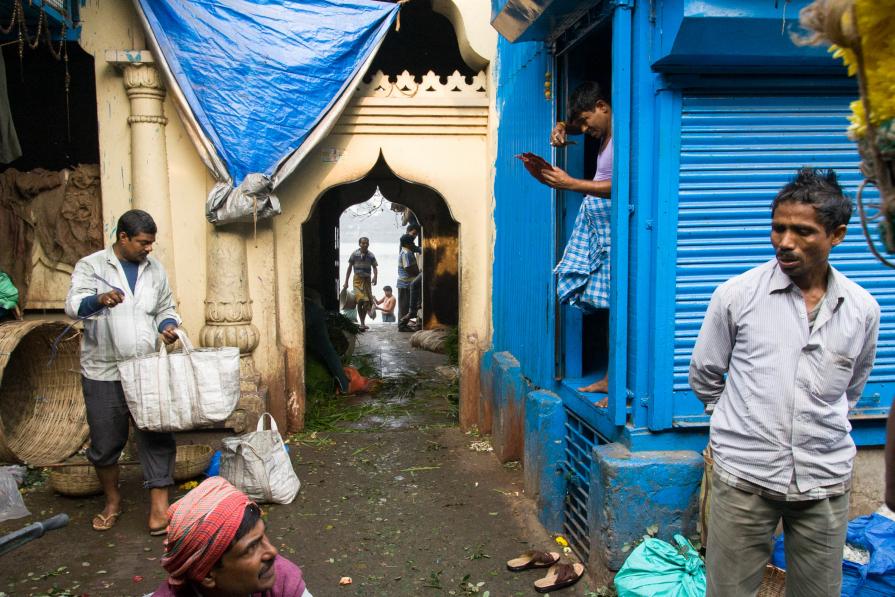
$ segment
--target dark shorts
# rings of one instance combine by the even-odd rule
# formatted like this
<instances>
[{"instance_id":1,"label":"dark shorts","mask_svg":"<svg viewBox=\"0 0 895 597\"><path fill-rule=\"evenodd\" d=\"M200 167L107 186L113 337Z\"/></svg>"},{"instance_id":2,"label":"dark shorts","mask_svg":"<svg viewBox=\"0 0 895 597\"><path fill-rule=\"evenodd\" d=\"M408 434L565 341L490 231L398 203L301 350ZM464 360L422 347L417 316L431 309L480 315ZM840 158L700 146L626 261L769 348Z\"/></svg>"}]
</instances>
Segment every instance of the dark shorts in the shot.
<instances>
[{"instance_id":1,"label":"dark shorts","mask_svg":"<svg viewBox=\"0 0 895 597\"><path fill-rule=\"evenodd\" d=\"M100 381L87 379L82 376L82 385L90 434L91 444L87 451L87 459L96 466L102 467L116 464L127 442L131 418L120 381ZM174 485L173 475L176 452L176 443L173 433L165 433L142 431L135 427L135 435L137 442L139 459L143 470L145 488L158 488Z\"/></svg>"},{"instance_id":2,"label":"dark shorts","mask_svg":"<svg viewBox=\"0 0 895 597\"><path fill-rule=\"evenodd\" d=\"M384 323L394 323L396 320L394 313L382 313L382 316L381 321Z\"/></svg>"}]
</instances>

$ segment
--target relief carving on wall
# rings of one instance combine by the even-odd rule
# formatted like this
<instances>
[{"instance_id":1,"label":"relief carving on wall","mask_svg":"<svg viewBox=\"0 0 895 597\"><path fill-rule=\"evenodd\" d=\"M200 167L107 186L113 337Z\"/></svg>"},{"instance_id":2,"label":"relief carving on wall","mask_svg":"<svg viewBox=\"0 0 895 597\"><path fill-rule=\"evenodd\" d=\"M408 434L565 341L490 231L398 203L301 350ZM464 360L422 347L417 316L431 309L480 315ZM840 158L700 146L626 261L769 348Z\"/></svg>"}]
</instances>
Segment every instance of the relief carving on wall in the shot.
<instances>
[{"instance_id":1,"label":"relief carving on wall","mask_svg":"<svg viewBox=\"0 0 895 597\"><path fill-rule=\"evenodd\" d=\"M20 304L26 308L61 308L66 295L70 273L77 260L103 247L99 167L95 164L77 165L73 170L52 171L37 169L27 172L10 169L0 174L0 228L13 242L0 245L0 268L9 273L20 292Z\"/></svg>"}]
</instances>

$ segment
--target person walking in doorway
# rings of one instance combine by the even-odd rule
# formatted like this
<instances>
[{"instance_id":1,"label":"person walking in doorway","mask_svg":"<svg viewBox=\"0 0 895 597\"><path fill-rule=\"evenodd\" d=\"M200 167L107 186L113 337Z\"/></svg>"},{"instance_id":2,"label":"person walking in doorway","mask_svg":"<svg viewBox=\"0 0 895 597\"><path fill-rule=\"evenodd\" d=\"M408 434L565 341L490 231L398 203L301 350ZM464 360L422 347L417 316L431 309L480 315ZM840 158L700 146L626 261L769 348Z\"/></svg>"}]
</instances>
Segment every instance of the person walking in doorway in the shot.
<instances>
[{"instance_id":1,"label":"person walking in doorway","mask_svg":"<svg viewBox=\"0 0 895 597\"><path fill-rule=\"evenodd\" d=\"M708 597L754 597L759 589L778 523L783 522L788 597L839 596L855 446L847 413L859 400L875 359L881 309L869 293L828 264L829 252L844 240L853 204L844 195L834 172L805 168L776 195L771 207L771 241L777 257L722 284L714 291L694 349L689 372L690 385L710 415L710 442L714 463L706 558Z\"/></svg>"},{"instance_id":2,"label":"person walking in doorway","mask_svg":"<svg viewBox=\"0 0 895 597\"><path fill-rule=\"evenodd\" d=\"M131 416L124 395L117 366L119 362L156 352L159 333L167 344L177 341L176 329L181 320L175 309L174 299L163 265L150 255L157 231L156 224L147 212L130 209L119 218L116 231L116 242L111 246L79 260L75 266L64 309L70 317L83 319L84 326L80 357L83 392L91 442L86 456L94 466L104 491L106 503L102 512L92 518L92 527L98 531L107 531L113 527L122 513L118 459L128 439ZM146 488L150 494L149 532L152 536L165 534L170 487L173 483L176 446L174 434L144 431L136 429L136 440Z\"/></svg>"},{"instance_id":3,"label":"person walking in doorway","mask_svg":"<svg viewBox=\"0 0 895 597\"><path fill-rule=\"evenodd\" d=\"M557 190L567 190L585 195L574 224L574 228L563 255L554 272L557 276L557 294L560 302L575 305L587 313L609 308L610 276L609 258L611 243L610 226L613 159L612 130L612 111L609 98L597 82L585 82L575 89L569 98L569 121L556 123L549 141L556 146L565 146L569 134L586 134L596 139L599 145L596 172L592 180L574 178L560 168L553 166L535 154L522 154L521 158L528 172L541 183ZM578 390L587 393L608 393L608 373L601 379ZM605 398L595 403L599 407L606 407L609 400Z\"/></svg>"},{"instance_id":4,"label":"person walking in doorway","mask_svg":"<svg viewBox=\"0 0 895 597\"><path fill-rule=\"evenodd\" d=\"M365 319L372 306L373 297L372 286L377 285L378 269L378 264L373 253L369 251L369 238L361 237L358 242L360 248L353 252L349 258L343 290L347 290L352 271L354 272L353 287L361 331L365 331L369 328L365 324Z\"/></svg>"}]
</instances>

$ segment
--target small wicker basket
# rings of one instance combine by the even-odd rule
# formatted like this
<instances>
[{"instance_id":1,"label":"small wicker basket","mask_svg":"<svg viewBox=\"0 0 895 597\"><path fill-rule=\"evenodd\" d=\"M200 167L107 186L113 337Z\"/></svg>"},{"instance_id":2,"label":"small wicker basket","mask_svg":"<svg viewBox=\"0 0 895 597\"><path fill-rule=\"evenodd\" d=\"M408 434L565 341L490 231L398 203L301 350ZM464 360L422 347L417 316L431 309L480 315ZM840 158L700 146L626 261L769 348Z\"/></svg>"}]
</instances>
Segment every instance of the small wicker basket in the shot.
<instances>
[{"instance_id":1,"label":"small wicker basket","mask_svg":"<svg viewBox=\"0 0 895 597\"><path fill-rule=\"evenodd\" d=\"M208 468L213 454L213 450L210 446L202 444L196 444L192 445L177 445L174 474L173 476L175 481L180 482L192 479L203 473Z\"/></svg>"},{"instance_id":2,"label":"small wicker basket","mask_svg":"<svg viewBox=\"0 0 895 597\"><path fill-rule=\"evenodd\" d=\"M768 564L765 569L763 580L758 593L758 597L784 597L785 593L785 588L786 572L778 567Z\"/></svg>"},{"instance_id":3,"label":"small wicker basket","mask_svg":"<svg viewBox=\"0 0 895 597\"><path fill-rule=\"evenodd\" d=\"M71 464L52 469L49 474L50 485L54 491L63 495L78 497L90 496L102 493L102 487L96 473L93 465L82 460Z\"/></svg>"}]
</instances>

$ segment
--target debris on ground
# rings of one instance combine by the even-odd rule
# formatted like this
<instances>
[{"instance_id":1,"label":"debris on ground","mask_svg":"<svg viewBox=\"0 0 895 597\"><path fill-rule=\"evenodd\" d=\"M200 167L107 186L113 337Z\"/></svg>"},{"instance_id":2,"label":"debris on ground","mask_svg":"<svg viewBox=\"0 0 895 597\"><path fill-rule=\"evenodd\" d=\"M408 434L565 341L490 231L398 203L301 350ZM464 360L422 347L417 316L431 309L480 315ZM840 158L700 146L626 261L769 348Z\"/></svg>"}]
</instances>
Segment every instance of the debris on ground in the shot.
<instances>
[{"instance_id":1,"label":"debris on ground","mask_svg":"<svg viewBox=\"0 0 895 597\"><path fill-rule=\"evenodd\" d=\"M455 366L438 366L435 370L440 376L449 381L454 381L459 379L459 367Z\"/></svg>"},{"instance_id":2,"label":"debris on ground","mask_svg":"<svg viewBox=\"0 0 895 597\"><path fill-rule=\"evenodd\" d=\"M493 447L489 439L483 439L485 440L474 441L469 444L469 449L476 452L493 452Z\"/></svg>"}]
</instances>

